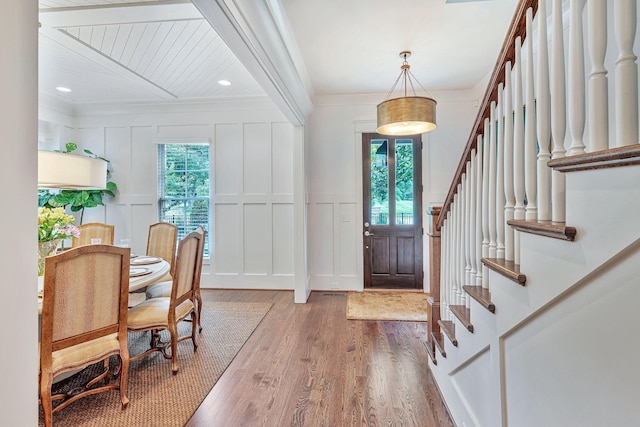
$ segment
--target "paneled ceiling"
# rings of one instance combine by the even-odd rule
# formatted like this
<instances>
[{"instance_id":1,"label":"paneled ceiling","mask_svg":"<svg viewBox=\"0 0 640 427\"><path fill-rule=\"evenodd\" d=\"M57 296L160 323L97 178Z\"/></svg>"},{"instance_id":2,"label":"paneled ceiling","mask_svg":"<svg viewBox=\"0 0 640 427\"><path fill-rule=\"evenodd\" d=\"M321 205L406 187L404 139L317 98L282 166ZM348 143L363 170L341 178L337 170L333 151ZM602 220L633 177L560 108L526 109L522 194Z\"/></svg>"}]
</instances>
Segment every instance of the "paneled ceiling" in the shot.
<instances>
[{"instance_id":1,"label":"paneled ceiling","mask_svg":"<svg viewBox=\"0 0 640 427\"><path fill-rule=\"evenodd\" d=\"M189 1L125 0L40 0L39 84L41 93L61 99L73 104L136 102L148 103L194 101L266 96L264 92L216 32ZM416 76L425 88L433 91L471 88L491 71L518 0L494 0L452 4L441 0L253 0L266 2L272 10L275 4L284 8L291 31L303 62L299 70L310 83L313 94L387 93L400 71L399 51L407 49L414 51L409 61ZM73 89L69 94L56 91L58 85ZM218 80L230 80L231 86L219 86Z\"/></svg>"},{"instance_id":2,"label":"paneled ceiling","mask_svg":"<svg viewBox=\"0 0 640 427\"><path fill-rule=\"evenodd\" d=\"M190 101L244 97L265 96L263 91L217 34L191 3L173 3L150 1L133 3L125 0L108 2L85 0L41 1L39 51L39 82L41 91L74 103L115 102L157 102ZM68 87L73 91L64 95L54 89L59 86ZM231 86L219 86L218 80L231 81Z\"/></svg>"}]
</instances>

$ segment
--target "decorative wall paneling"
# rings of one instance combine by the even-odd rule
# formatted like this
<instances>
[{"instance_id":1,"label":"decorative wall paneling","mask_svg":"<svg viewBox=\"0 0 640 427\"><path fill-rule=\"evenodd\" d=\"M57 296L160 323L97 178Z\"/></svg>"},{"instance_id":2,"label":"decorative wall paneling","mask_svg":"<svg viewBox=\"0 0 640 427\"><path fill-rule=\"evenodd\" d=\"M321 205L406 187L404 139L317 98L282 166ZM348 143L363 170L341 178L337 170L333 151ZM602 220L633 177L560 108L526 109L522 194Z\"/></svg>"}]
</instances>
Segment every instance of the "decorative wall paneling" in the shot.
<instances>
[{"instance_id":1,"label":"decorative wall paneling","mask_svg":"<svg viewBox=\"0 0 640 427\"><path fill-rule=\"evenodd\" d=\"M87 111L76 118L77 126L74 139L83 147L112 160L113 178L120 188L119 194L103 208L94 209L84 218L116 224L116 239L131 238L133 252L144 253L148 226L158 220L157 171L157 143L210 141L211 222L210 227L211 259L204 261L202 287L294 289L294 212L293 208L294 144L293 127L285 122L273 106L255 108L248 104L237 109L201 108L188 112L181 106L165 111L148 112L143 108L133 108L120 114Z\"/></svg>"}]
</instances>

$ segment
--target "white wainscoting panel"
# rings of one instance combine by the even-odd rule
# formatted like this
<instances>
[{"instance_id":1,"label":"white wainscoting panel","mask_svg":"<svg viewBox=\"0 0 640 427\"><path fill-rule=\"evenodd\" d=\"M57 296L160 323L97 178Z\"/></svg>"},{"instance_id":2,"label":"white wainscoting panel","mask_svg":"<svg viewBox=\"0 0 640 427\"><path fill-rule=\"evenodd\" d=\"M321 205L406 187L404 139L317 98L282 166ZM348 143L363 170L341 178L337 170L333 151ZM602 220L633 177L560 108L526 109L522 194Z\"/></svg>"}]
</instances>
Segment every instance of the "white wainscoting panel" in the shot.
<instances>
[{"instance_id":1,"label":"white wainscoting panel","mask_svg":"<svg viewBox=\"0 0 640 427\"><path fill-rule=\"evenodd\" d=\"M243 263L244 265L243 274L266 275L270 273L271 268L271 212L267 204L254 204L248 203L243 205Z\"/></svg>"},{"instance_id":2,"label":"white wainscoting panel","mask_svg":"<svg viewBox=\"0 0 640 427\"><path fill-rule=\"evenodd\" d=\"M156 206L149 204L130 204L131 216L131 222L132 226L131 230L132 248L132 252L139 254L146 254L146 245L148 237L148 228L150 224L157 221L149 221L150 218L154 218L157 210Z\"/></svg>"},{"instance_id":3,"label":"white wainscoting panel","mask_svg":"<svg viewBox=\"0 0 640 427\"><path fill-rule=\"evenodd\" d=\"M153 142L154 138L154 127L143 126L145 127L131 127L131 162L132 166L129 184L130 189L129 194L136 195L151 195L157 200L158 193L157 188L157 145ZM157 214L153 217L157 218Z\"/></svg>"},{"instance_id":4,"label":"white wainscoting panel","mask_svg":"<svg viewBox=\"0 0 640 427\"><path fill-rule=\"evenodd\" d=\"M240 207L236 204L216 204L214 210L215 232L215 250L212 256L214 260L215 270L216 274L229 274L236 275L240 274L241 261L240 257L242 244L240 229L241 212Z\"/></svg>"},{"instance_id":5,"label":"white wainscoting panel","mask_svg":"<svg viewBox=\"0 0 640 427\"><path fill-rule=\"evenodd\" d=\"M207 141L210 137L211 133L211 126L206 123L188 123L190 124L172 125L158 125L156 138L169 140L174 139L178 142L186 139L184 138L193 139L197 139L201 138L203 141Z\"/></svg>"},{"instance_id":6,"label":"white wainscoting panel","mask_svg":"<svg viewBox=\"0 0 640 427\"><path fill-rule=\"evenodd\" d=\"M214 156L215 160L214 173L214 193L216 196L225 195L235 195L239 194L241 186L242 160L242 129L239 124L215 124L215 152Z\"/></svg>"},{"instance_id":7,"label":"white wainscoting panel","mask_svg":"<svg viewBox=\"0 0 640 427\"><path fill-rule=\"evenodd\" d=\"M272 194L280 194L293 195L293 154L294 150L293 143L293 133L291 125L287 123L272 123L272 135L271 146L272 154Z\"/></svg>"},{"instance_id":8,"label":"white wainscoting panel","mask_svg":"<svg viewBox=\"0 0 640 427\"><path fill-rule=\"evenodd\" d=\"M105 137L106 141L104 157L110 160L111 180L117 184L119 192L123 194L131 194L130 185L132 178L132 149L131 134L137 128L125 127L107 127L105 130Z\"/></svg>"},{"instance_id":9,"label":"white wainscoting panel","mask_svg":"<svg viewBox=\"0 0 640 427\"><path fill-rule=\"evenodd\" d=\"M334 203L318 203L310 205L310 223L314 227L308 230L309 236L310 258L314 260L314 273L319 276L332 276L335 274L334 269Z\"/></svg>"},{"instance_id":10,"label":"white wainscoting panel","mask_svg":"<svg viewBox=\"0 0 640 427\"><path fill-rule=\"evenodd\" d=\"M347 203L338 203L339 219L339 251L337 263L339 267L339 272L341 276L349 276L356 277L358 273L357 269L358 263L358 240L353 238L362 228L358 220L357 210L358 206L354 201Z\"/></svg>"},{"instance_id":11,"label":"white wainscoting panel","mask_svg":"<svg viewBox=\"0 0 640 427\"><path fill-rule=\"evenodd\" d=\"M545 308L534 314L504 339L504 373L507 425L527 426L554 425L563 426L640 425L640 408L637 404L637 392L640 381L640 371L637 367L640 348L635 322L629 320L637 317L637 302L640 298L640 279L637 273L637 266L640 261L640 241L635 242L618 256L605 264L600 270L588 276Z\"/></svg>"},{"instance_id":12,"label":"white wainscoting panel","mask_svg":"<svg viewBox=\"0 0 640 427\"><path fill-rule=\"evenodd\" d=\"M271 154L270 127L265 123L245 123L243 127L243 189L244 194L266 194L270 192L271 174Z\"/></svg>"},{"instance_id":13,"label":"white wainscoting panel","mask_svg":"<svg viewBox=\"0 0 640 427\"><path fill-rule=\"evenodd\" d=\"M271 253L272 255L272 271L273 275L293 275L294 271L294 267L293 226L294 222L293 209L293 203L287 204L274 203L272 206L272 222L273 240Z\"/></svg>"},{"instance_id":14,"label":"white wainscoting panel","mask_svg":"<svg viewBox=\"0 0 640 427\"><path fill-rule=\"evenodd\" d=\"M476 426L493 426L498 425L495 420L499 420L499 414L495 414L494 405L490 400L494 395L491 385L493 380L491 368L491 359L490 348L486 347L475 356L451 373L451 380L460 400Z\"/></svg>"},{"instance_id":15,"label":"white wainscoting panel","mask_svg":"<svg viewBox=\"0 0 640 427\"><path fill-rule=\"evenodd\" d=\"M108 219L108 223L114 225L114 244L119 244L121 239L131 239L132 229L132 223L130 219L130 209L128 204L122 203L111 203L106 206L106 216Z\"/></svg>"}]
</instances>

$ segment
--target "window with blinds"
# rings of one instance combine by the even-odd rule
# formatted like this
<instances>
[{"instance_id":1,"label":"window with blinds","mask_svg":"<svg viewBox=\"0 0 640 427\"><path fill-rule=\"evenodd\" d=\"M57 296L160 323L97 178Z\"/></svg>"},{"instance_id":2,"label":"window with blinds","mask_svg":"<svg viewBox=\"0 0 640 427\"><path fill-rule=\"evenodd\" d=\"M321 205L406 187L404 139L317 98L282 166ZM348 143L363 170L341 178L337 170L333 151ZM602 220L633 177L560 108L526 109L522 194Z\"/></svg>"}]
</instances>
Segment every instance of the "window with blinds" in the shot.
<instances>
[{"instance_id":1,"label":"window with blinds","mask_svg":"<svg viewBox=\"0 0 640 427\"><path fill-rule=\"evenodd\" d=\"M209 255L209 243L210 239L209 226L210 205L209 178L210 165L209 158L209 143L191 143L187 144L173 143L158 144L159 206L159 221L172 223L178 226L178 239L181 239L201 225L207 230L207 236L205 244L205 255Z\"/></svg>"}]
</instances>

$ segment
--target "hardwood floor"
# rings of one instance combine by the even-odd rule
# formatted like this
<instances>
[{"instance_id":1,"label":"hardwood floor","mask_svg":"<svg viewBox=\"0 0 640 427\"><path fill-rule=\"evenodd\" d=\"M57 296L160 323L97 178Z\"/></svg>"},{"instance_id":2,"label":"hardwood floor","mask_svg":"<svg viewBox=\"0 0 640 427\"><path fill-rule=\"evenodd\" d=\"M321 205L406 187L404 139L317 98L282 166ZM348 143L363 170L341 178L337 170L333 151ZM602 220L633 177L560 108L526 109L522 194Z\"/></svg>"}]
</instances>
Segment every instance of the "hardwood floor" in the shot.
<instances>
[{"instance_id":1,"label":"hardwood floor","mask_svg":"<svg viewBox=\"0 0 640 427\"><path fill-rule=\"evenodd\" d=\"M426 323L410 322L355 321L346 319L346 292L312 292L308 304L294 304L291 291L202 290L204 299L221 301L274 302L273 307L197 410L187 426L223 426L227 427L268 426L413 426L428 427L453 426L427 366L428 355L423 343L426 333Z\"/></svg>"}]
</instances>

